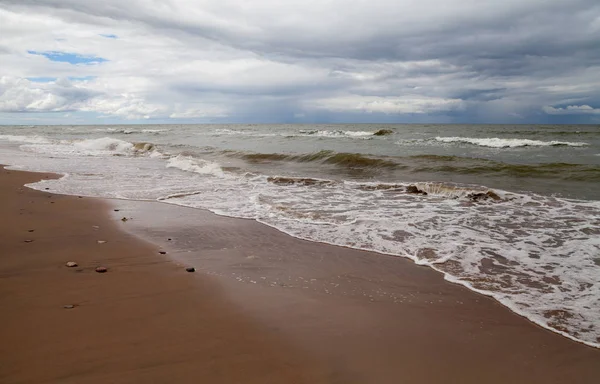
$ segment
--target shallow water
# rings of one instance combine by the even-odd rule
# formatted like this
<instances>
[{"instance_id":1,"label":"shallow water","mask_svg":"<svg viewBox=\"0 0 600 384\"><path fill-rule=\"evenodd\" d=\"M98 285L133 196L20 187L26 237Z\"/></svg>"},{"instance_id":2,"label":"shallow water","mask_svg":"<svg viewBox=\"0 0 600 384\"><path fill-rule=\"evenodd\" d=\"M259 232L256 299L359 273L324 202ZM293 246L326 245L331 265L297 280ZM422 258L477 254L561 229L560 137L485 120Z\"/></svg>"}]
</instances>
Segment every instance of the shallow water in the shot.
<instances>
[{"instance_id":1,"label":"shallow water","mask_svg":"<svg viewBox=\"0 0 600 384\"><path fill-rule=\"evenodd\" d=\"M222 215L255 219L296 237L406 257L445 273L447 279L493 297L536 323L593 346L600 346L600 127L588 126L338 125L304 126L247 125L239 126L181 126L2 127L0 138L0 162L23 169L67 174L62 180L38 182L33 188L50 188L51 192L160 202L207 209Z\"/></svg>"}]
</instances>

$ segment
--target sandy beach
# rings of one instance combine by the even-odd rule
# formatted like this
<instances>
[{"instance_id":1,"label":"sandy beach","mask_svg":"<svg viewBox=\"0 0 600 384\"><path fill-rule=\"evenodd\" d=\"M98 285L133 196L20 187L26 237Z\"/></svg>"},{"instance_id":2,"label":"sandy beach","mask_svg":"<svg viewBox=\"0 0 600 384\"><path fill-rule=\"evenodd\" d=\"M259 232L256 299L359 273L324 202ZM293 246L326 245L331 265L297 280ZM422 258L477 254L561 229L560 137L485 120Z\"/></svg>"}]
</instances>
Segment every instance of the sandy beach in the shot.
<instances>
[{"instance_id":1,"label":"sandy beach","mask_svg":"<svg viewBox=\"0 0 600 384\"><path fill-rule=\"evenodd\" d=\"M253 221L220 217L208 212L153 203L120 203L35 191L22 186L53 175L0 170L0 312L0 382L5 383L503 383L597 383L600 378L600 350L582 345L532 324L491 299L445 281L440 274L404 259L300 240ZM164 234L144 224L160 216L180 218L165 224ZM151 243L133 235L136 231L149 241L155 237L173 238L172 243ZM123 223L118 220L122 208L131 222ZM307 290L299 278L316 281ZM186 273L185 265L197 266L197 273ZM104 265L109 271L99 275L94 268ZM66 261L77 261L78 267L66 268ZM263 277L274 284L254 284ZM124 225L131 225L132 231L123 231Z\"/></svg>"}]
</instances>

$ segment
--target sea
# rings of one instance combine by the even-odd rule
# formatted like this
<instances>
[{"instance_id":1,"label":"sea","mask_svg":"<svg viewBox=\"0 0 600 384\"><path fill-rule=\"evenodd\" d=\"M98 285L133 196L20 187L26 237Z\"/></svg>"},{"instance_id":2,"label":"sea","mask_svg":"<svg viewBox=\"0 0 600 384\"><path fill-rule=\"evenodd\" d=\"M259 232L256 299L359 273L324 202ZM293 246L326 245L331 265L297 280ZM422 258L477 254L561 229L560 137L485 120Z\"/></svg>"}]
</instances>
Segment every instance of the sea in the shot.
<instances>
[{"instance_id":1,"label":"sea","mask_svg":"<svg viewBox=\"0 0 600 384\"><path fill-rule=\"evenodd\" d=\"M306 125L204 125L9 126L0 126L0 164L10 165L12 169L60 173L63 178L30 184L31 188L63 194L158 202L208 210L220 215L256 220L297 238L359 249L406 258L444 273L445 279L491 297L536 324L593 347L600 347L600 125L384 125L374 124Z\"/></svg>"}]
</instances>

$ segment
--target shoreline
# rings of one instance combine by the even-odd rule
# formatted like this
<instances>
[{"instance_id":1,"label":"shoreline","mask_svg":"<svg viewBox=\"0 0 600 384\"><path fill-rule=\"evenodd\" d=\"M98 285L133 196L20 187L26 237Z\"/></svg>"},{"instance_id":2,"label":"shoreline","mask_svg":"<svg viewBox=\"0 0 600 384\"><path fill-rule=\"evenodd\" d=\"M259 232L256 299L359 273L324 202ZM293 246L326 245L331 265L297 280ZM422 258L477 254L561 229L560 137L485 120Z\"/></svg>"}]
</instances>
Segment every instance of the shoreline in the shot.
<instances>
[{"instance_id":1,"label":"shoreline","mask_svg":"<svg viewBox=\"0 0 600 384\"><path fill-rule=\"evenodd\" d=\"M224 298L220 288L208 277L186 272L184 268L158 253L158 248L119 230L108 214L109 206L103 200L45 193L22 186L27 183L57 176L49 174L9 171L0 168L0 209L3 219L0 225L2 253L0 260L0 355L0 381L4 383L77 383L196 382L198 377L217 383L242 382L257 383L322 383L325 375L317 362L289 345L285 340L246 316ZM100 274L93 270L98 266L108 267L108 272ZM67 260L79 263L77 268L66 268Z\"/></svg>"},{"instance_id":2,"label":"shoreline","mask_svg":"<svg viewBox=\"0 0 600 384\"><path fill-rule=\"evenodd\" d=\"M272 381L345 383L356 382L391 383L403 379L413 383L447 383L560 382L568 379L580 383L595 382L600 376L600 351L564 338L532 323L491 299L444 280L439 273L403 258L374 258L372 253L293 238L263 224L160 203L116 201L115 208L127 207L121 213L133 214L134 220L122 223L110 215L110 207L100 199L51 194L11 185L23 198L18 212L28 216L24 224L45 222L51 230L59 230L66 220L56 222L54 213L59 204L69 220L84 219L88 232L61 237L60 232L44 239L46 252L52 245L62 247L65 239L78 243L68 249L78 252L117 247L140 249L140 255L107 257L94 251L95 261L115 264L104 276L87 269L78 274L64 267L64 257L31 276L17 271L31 266L9 259L0 261L1 282L15 293L20 289L29 289L23 300L39 299L29 287L6 278L7 262L16 279L46 276L42 280L52 288L50 293L83 297L83 292L62 291L59 279L75 277L74 283L83 284L90 296L102 295L99 283L86 287L83 277L95 279L121 275L126 280L148 278L138 274L137 267L171 285L186 284L175 292L164 292L149 280L145 286L159 302L145 302L146 291L128 297L128 306L113 305L114 315L124 311L134 317L134 306L152 312L155 306L166 305L177 312L158 313L175 321L199 315L185 300L169 303L180 294L190 301L205 300L206 292L215 297L211 302L221 314L219 320L233 316L250 334L246 339L255 340L268 353L276 351L269 361L255 360L250 365L267 375L273 370L280 376ZM85 337L110 337L133 331L139 333L135 343L151 344L175 332L167 325L138 330L132 327L131 318L116 321L107 333ZM113 286L99 305L85 304L67 310L54 298L55 308L46 304L36 309L41 317L55 321L61 316L99 308L119 298L129 286ZM15 309L3 327L5 333L12 327L11 350L34 354L15 347L23 340L21 320L28 310L7 295L2 295L3 313ZM307 289L300 285L276 286L240 281L230 275L232 271L255 281L263 274L268 278L315 277L317 289ZM187 382L194 367L183 373L176 364L160 365L161 356L153 356L161 377ZM176 334L177 338L167 343L169 355L201 353L185 335ZM31 250L38 242L19 244L18 239L31 233L15 231L14 225L3 227L9 249ZM25 340L28 347L52 351L54 347L46 344L53 336L47 330L36 330L39 340ZM3 194L7 174L15 174L29 183L50 175L1 170ZM171 233L168 258L159 255L152 236L164 236ZM363 293L382 288L406 300L376 299L372 301ZM239 340L234 338L232 350L224 350L221 363L229 368L240 363L234 347ZM340 274L349 280L337 293L327 285ZM142 242L122 229L138 225L137 233L154 232ZM175 217L172 223L162 223L163 233L145 222ZM73 336L65 324L56 340L61 343ZM143 372L134 369L130 376L114 382L135 382ZM92 351L110 366L116 362L104 355L110 350ZM106 380L106 373L91 370L89 380ZM198 263L196 274L186 274L181 265ZM70 367L55 363L46 362L45 372ZM148 364L148 353L125 364ZM32 364L30 359L12 355L15 364ZM82 340L72 340L68 344L77 351ZM343 295L341 289L353 288L360 293ZM94 243L100 234L109 241L105 244ZM187 323L189 333L197 331L197 324ZM36 263L47 262L37 253L32 259ZM10 353L7 347L0 349L3 359ZM206 331L200 345L213 336ZM80 217L82 212L93 212L94 217ZM100 313L99 324L106 320L107 314ZM231 382L217 376L213 382ZM92 222L101 222L99 230L94 229ZM246 342L255 355L256 345ZM212 324L223 332L224 324ZM246 375L241 382L253 382ZM272 382L263 378L255 382ZM5 370L0 368L0 380Z\"/></svg>"}]
</instances>

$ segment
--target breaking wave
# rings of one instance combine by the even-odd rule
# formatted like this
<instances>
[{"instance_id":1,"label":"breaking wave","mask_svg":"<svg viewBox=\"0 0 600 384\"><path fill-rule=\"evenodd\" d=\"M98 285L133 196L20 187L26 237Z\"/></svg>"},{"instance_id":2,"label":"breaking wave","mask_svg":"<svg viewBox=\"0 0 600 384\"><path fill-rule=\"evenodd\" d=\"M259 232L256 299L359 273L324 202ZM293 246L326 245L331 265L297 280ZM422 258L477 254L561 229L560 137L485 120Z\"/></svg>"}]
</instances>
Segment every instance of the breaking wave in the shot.
<instances>
[{"instance_id":1,"label":"breaking wave","mask_svg":"<svg viewBox=\"0 0 600 384\"><path fill-rule=\"evenodd\" d=\"M220 165L217 163L189 156L179 155L168 159L167 164L167 168L176 168L185 171L205 175L210 175L220 177L225 176L224 172Z\"/></svg>"},{"instance_id":2,"label":"breaking wave","mask_svg":"<svg viewBox=\"0 0 600 384\"><path fill-rule=\"evenodd\" d=\"M106 137L93 139L73 140L53 140L42 137L34 136L20 136L7 139L11 141L25 143L19 147L26 152L42 153L51 155L76 156L137 156L141 155L162 156L153 143L144 142L134 143L114 138Z\"/></svg>"},{"instance_id":3,"label":"breaking wave","mask_svg":"<svg viewBox=\"0 0 600 384\"><path fill-rule=\"evenodd\" d=\"M463 143L492 148L512 148L532 146L537 147L560 146L580 147L587 146L589 143L581 142L546 141L523 139L481 138L459 137L441 137L435 137L435 141L446 143Z\"/></svg>"}]
</instances>

